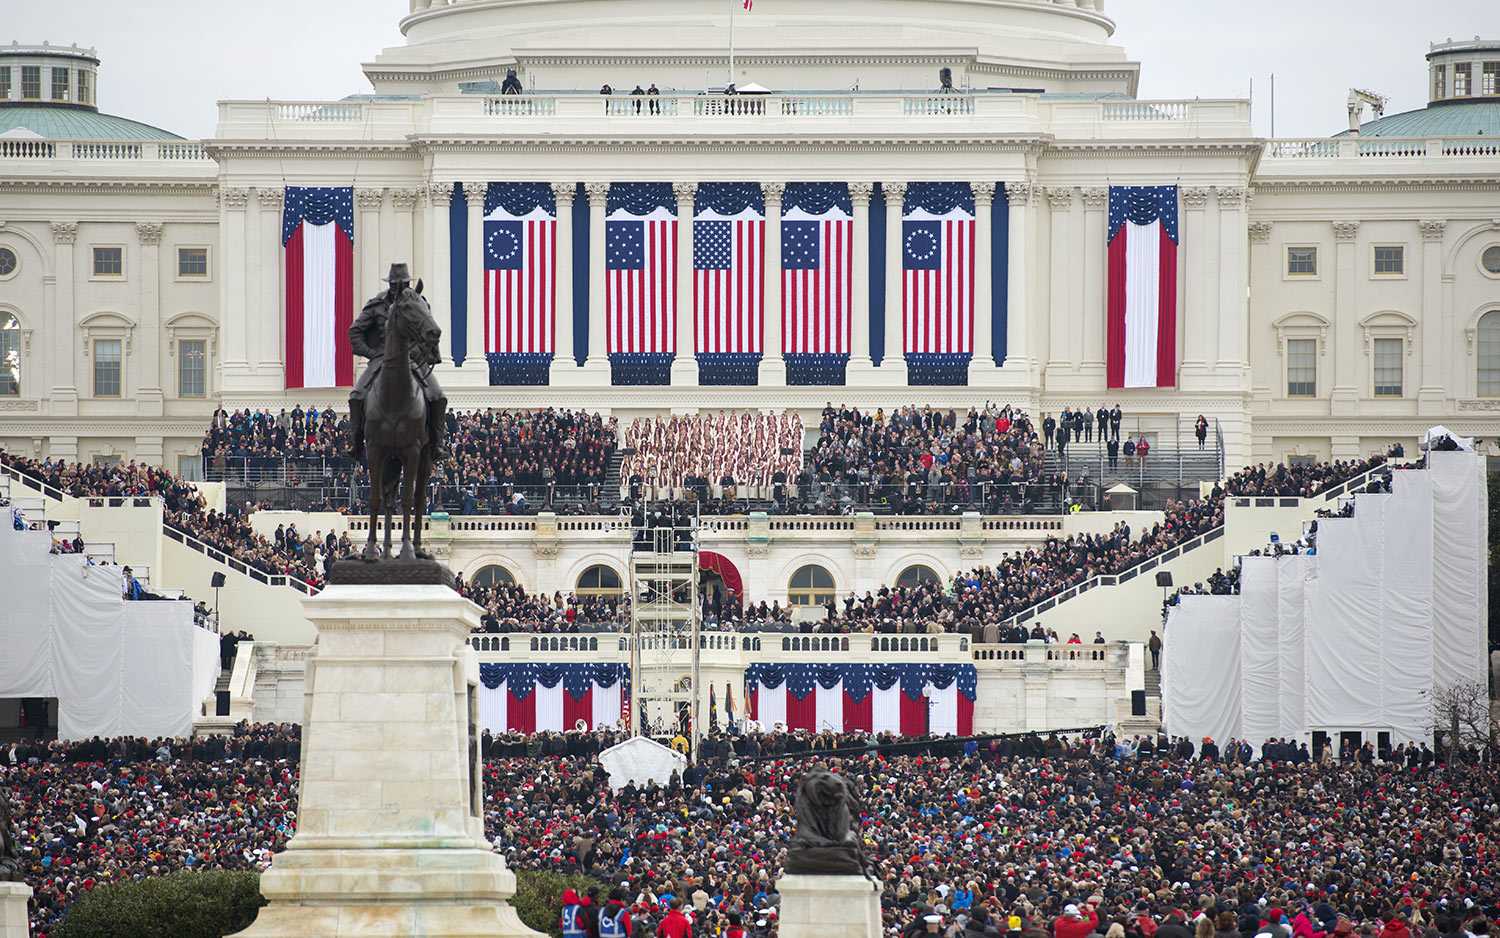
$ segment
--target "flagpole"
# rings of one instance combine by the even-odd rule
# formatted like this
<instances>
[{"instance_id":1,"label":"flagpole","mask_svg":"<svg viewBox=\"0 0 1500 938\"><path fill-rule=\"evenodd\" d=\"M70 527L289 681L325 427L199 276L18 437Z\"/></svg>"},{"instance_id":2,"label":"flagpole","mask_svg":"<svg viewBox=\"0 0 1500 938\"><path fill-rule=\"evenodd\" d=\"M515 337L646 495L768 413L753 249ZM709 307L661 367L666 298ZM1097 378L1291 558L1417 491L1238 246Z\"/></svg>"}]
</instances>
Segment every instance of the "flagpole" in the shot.
<instances>
[{"instance_id":1,"label":"flagpole","mask_svg":"<svg viewBox=\"0 0 1500 938\"><path fill-rule=\"evenodd\" d=\"M729 86L734 84L734 38L735 4L739 0L728 0L729 10L729 43L728 76L726 84L726 91Z\"/></svg>"}]
</instances>

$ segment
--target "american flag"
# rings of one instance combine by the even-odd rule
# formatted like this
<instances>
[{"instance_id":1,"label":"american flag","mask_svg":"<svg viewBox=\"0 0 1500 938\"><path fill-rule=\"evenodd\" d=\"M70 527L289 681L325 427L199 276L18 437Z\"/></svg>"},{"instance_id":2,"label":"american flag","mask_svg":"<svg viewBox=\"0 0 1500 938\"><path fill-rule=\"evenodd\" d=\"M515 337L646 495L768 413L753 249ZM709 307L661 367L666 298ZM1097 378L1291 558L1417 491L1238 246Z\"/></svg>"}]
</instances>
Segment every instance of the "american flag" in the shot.
<instances>
[{"instance_id":1,"label":"american flag","mask_svg":"<svg viewBox=\"0 0 1500 938\"><path fill-rule=\"evenodd\" d=\"M905 353L972 353L974 304L975 223L973 214L957 207L939 216L920 210L904 218L902 238Z\"/></svg>"},{"instance_id":2,"label":"american flag","mask_svg":"<svg viewBox=\"0 0 1500 938\"><path fill-rule=\"evenodd\" d=\"M783 332L786 353L848 353L851 321L851 297L853 254L853 219L839 207L835 206L814 220L802 213L782 223Z\"/></svg>"},{"instance_id":3,"label":"american flag","mask_svg":"<svg viewBox=\"0 0 1500 938\"><path fill-rule=\"evenodd\" d=\"M730 220L694 220L694 282L697 351L701 353L758 353L762 351L762 332L765 219L748 208L741 217Z\"/></svg>"},{"instance_id":4,"label":"american flag","mask_svg":"<svg viewBox=\"0 0 1500 938\"><path fill-rule=\"evenodd\" d=\"M608 317L608 353L672 353L676 352L674 330L678 223L674 215L665 208L658 208L645 216L632 216L622 210L613 213L606 223L606 288Z\"/></svg>"},{"instance_id":5,"label":"american flag","mask_svg":"<svg viewBox=\"0 0 1500 938\"><path fill-rule=\"evenodd\" d=\"M485 352L490 353L550 353L554 351L554 324L556 257L556 218L540 205L523 216L512 215L499 204L486 215L484 224Z\"/></svg>"}]
</instances>

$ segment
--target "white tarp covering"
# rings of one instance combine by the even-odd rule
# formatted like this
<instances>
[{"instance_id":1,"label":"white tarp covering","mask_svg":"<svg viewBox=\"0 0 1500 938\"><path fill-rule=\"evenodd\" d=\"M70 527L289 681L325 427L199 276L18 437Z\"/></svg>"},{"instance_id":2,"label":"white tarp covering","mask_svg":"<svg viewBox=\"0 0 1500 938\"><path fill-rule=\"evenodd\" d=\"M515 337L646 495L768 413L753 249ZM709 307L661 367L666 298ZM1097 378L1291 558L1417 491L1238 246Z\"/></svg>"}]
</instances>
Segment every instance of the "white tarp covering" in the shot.
<instances>
[{"instance_id":1,"label":"white tarp covering","mask_svg":"<svg viewBox=\"0 0 1500 938\"><path fill-rule=\"evenodd\" d=\"M667 785L673 771L683 773L687 764L686 757L669 747L642 736L637 736L602 751L598 759L608 775L611 789L617 791L632 782L638 786L654 780L660 786Z\"/></svg>"},{"instance_id":2,"label":"white tarp covering","mask_svg":"<svg viewBox=\"0 0 1500 938\"><path fill-rule=\"evenodd\" d=\"M1240 640L1240 663L1242 682L1241 729L1243 736L1257 745L1269 737L1281 735L1282 645L1278 617L1278 569L1276 557L1245 557L1241 565Z\"/></svg>"},{"instance_id":3,"label":"white tarp covering","mask_svg":"<svg viewBox=\"0 0 1500 938\"><path fill-rule=\"evenodd\" d=\"M1355 516L1347 519L1325 519L1319 522L1317 545L1319 587L1307 609L1307 720L1312 727L1360 727L1377 725L1383 670L1381 657L1383 522L1380 504L1388 495L1361 495L1356 497Z\"/></svg>"},{"instance_id":4,"label":"white tarp covering","mask_svg":"<svg viewBox=\"0 0 1500 938\"><path fill-rule=\"evenodd\" d=\"M1432 473L1419 471L1394 471L1391 495L1383 498L1383 540L1381 620L1381 718L1378 724L1391 727L1393 743L1425 739L1430 721L1429 685L1433 660L1433 552L1435 542L1443 536L1433 528ZM1356 506L1357 514L1369 507L1365 500L1376 496L1359 495Z\"/></svg>"},{"instance_id":5,"label":"white tarp covering","mask_svg":"<svg viewBox=\"0 0 1500 938\"><path fill-rule=\"evenodd\" d=\"M1162 705L1165 729L1169 735L1198 741L1207 736L1219 742L1241 735L1240 596L1186 595L1172 611L1166 627L1161 672Z\"/></svg>"},{"instance_id":6,"label":"white tarp covering","mask_svg":"<svg viewBox=\"0 0 1500 938\"><path fill-rule=\"evenodd\" d=\"M186 601L124 602L119 568L90 566L78 555L49 555L50 539L45 532L0 531L0 596L0 697L57 697L59 736L65 740L102 736L188 736L204 699L211 694L218 675L218 636L192 625L192 605Z\"/></svg>"},{"instance_id":7,"label":"white tarp covering","mask_svg":"<svg viewBox=\"0 0 1500 938\"><path fill-rule=\"evenodd\" d=\"M1287 737L1301 734L1306 726L1306 674L1305 585L1316 570L1316 558L1304 554L1277 557L1277 624L1280 659L1279 666L1279 687L1280 709L1278 730L1272 736ZM1257 745L1263 740L1254 740Z\"/></svg>"},{"instance_id":8,"label":"white tarp covering","mask_svg":"<svg viewBox=\"0 0 1500 938\"><path fill-rule=\"evenodd\" d=\"M1459 681L1485 681L1486 624L1488 615L1486 572L1487 547L1486 540L1487 498L1484 457L1470 452L1436 452L1428 454L1433 498L1432 519L1432 583L1433 679L1435 687L1448 687Z\"/></svg>"}]
</instances>

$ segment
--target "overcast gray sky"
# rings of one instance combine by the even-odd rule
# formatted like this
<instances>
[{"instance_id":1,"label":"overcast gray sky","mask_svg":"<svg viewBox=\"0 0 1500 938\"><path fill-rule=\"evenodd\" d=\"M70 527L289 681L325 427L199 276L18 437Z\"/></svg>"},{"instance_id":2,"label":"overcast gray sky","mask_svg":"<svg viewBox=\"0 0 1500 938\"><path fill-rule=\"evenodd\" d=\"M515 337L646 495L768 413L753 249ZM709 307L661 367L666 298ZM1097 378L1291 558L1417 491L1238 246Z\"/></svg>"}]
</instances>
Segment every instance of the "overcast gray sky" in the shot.
<instances>
[{"instance_id":1,"label":"overcast gray sky","mask_svg":"<svg viewBox=\"0 0 1500 938\"><path fill-rule=\"evenodd\" d=\"M1252 3L1209 0L1107 0L1106 10L1119 24L1115 39L1142 68L1142 98L1243 97L1254 79L1255 131L1270 134L1270 74L1276 73L1276 136L1327 136L1346 127L1344 100L1351 85L1391 96L1391 114L1426 105L1426 52L1430 41L1473 38L1500 39L1500 0L1262 0ZM246 4L209 0L52 0L46 3L8 3L0 40L97 47L101 58L101 104L104 111L154 124L192 138L211 136L216 122L215 101L227 98L324 100L370 90L358 66L382 48L402 43L397 22L409 7L407 0L263 0ZM758 11L798 0L760 0Z\"/></svg>"}]
</instances>

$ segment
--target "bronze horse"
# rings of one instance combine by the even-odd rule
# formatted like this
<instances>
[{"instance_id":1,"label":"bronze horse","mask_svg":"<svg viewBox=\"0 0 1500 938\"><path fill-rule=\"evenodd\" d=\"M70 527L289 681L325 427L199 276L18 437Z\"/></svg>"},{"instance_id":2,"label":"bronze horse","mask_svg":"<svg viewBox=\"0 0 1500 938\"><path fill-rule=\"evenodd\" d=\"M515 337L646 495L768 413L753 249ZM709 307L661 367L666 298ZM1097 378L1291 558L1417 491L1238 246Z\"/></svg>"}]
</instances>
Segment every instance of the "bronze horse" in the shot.
<instances>
[{"instance_id":1,"label":"bronze horse","mask_svg":"<svg viewBox=\"0 0 1500 938\"><path fill-rule=\"evenodd\" d=\"M377 521L383 509L385 525L383 556L391 558L392 511L399 499L402 515L401 561L432 558L421 546L420 519L433 466L427 420L427 405L419 383L423 373L408 366L413 346L436 348L441 333L420 290L420 280L416 289L406 288L389 308L380 373L376 377L367 401L365 423L366 457L371 483L369 536L360 559L372 562L381 556L376 546ZM414 509L418 520L413 523Z\"/></svg>"}]
</instances>

